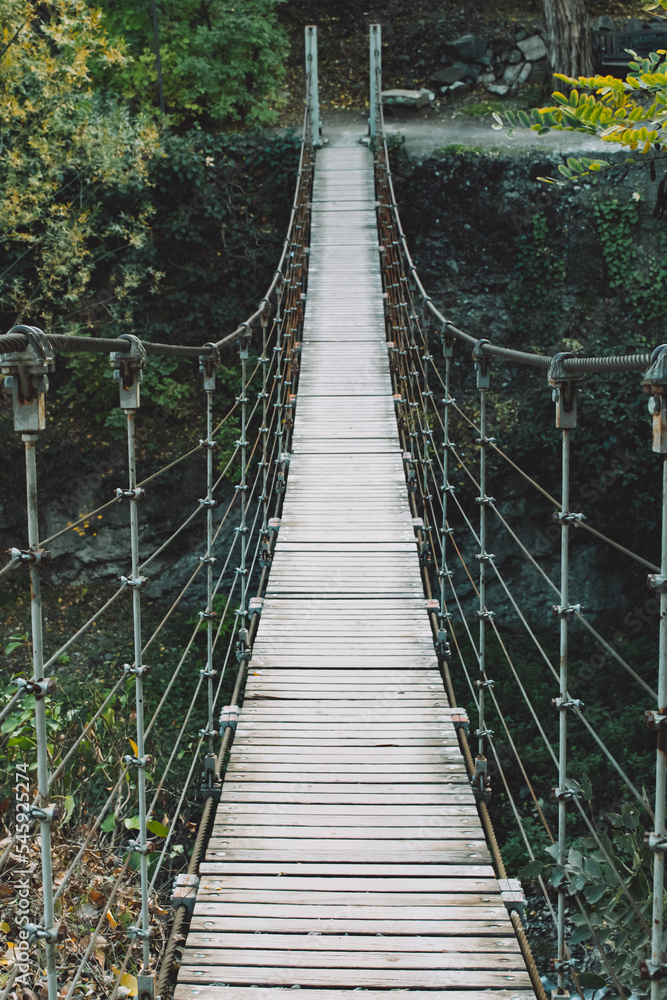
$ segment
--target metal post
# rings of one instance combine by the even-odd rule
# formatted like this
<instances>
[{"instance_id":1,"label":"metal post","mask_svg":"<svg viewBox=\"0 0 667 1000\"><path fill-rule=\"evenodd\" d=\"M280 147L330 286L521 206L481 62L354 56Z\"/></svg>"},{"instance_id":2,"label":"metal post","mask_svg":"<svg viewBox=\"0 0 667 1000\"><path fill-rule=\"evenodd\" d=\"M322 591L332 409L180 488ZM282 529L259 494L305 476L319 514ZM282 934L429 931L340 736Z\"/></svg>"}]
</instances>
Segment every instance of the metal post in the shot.
<instances>
[{"instance_id":1,"label":"metal post","mask_svg":"<svg viewBox=\"0 0 667 1000\"><path fill-rule=\"evenodd\" d=\"M310 86L308 91L311 116L311 122L313 146L322 146L319 99L318 70L317 27L309 24L305 29L305 61L306 77L310 76Z\"/></svg>"},{"instance_id":2,"label":"metal post","mask_svg":"<svg viewBox=\"0 0 667 1000\"><path fill-rule=\"evenodd\" d=\"M268 522L269 516L269 474L268 441L269 428L268 423L268 375L270 364L270 359L267 353L268 349L268 317L262 315L262 354L260 361L262 368L262 389L258 396L262 402L262 423L260 429L262 437L262 488L261 501L262 505L261 552L261 566L267 566L270 561L269 530ZM277 330L279 330L278 317L276 317Z\"/></svg>"},{"instance_id":3,"label":"metal post","mask_svg":"<svg viewBox=\"0 0 667 1000\"><path fill-rule=\"evenodd\" d=\"M40 818L41 855L44 902L43 926L35 932L37 937L42 937L45 944L48 999L58 1000L55 946L57 930L54 926L51 825L56 816L48 801L49 773L46 721L46 706L44 694L40 696L39 687L44 684L43 671L43 646L41 580L41 558L30 564L32 645L33 649L33 683L36 695L35 706L35 722L37 753L38 809L36 813ZM28 433L21 435L25 446L28 533L29 549L37 554L39 547L36 448L37 434Z\"/></svg>"},{"instance_id":4,"label":"metal post","mask_svg":"<svg viewBox=\"0 0 667 1000\"><path fill-rule=\"evenodd\" d=\"M241 405L241 437L236 443L240 448L241 480L235 489L241 493L241 510L240 525L236 530L240 535L240 565L237 569L241 582L240 607L237 614L239 621L237 648L237 659L240 664L249 660L248 645L247 612L248 571L247 566L247 486L246 477L247 447L248 443L246 439L247 429L247 362L249 355L249 338L249 333L240 340L241 380L241 394L237 400Z\"/></svg>"},{"instance_id":5,"label":"metal post","mask_svg":"<svg viewBox=\"0 0 667 1000\"><path fill-rule=\"evenodd\" d=\"M475 772L473 780L473 790L477 801L487 802L491 796L488 775L488 763L485 753L485 739L493 733L487 729L485 721L485 688L494 682L488 680L486 673L486 632L489 619L493 617L493 612L487 611L486 602L487 563L492 556L487 553L486 546L487 540L486 505L494 500L486 494L486 449L489 442L486 432L486 392L490 386L490 366L488 358L484 355L482 346L486 341L480 340L473 353L476 368L477 384L480 394L480 437L478 442L480 449L480 494L477 500L480 506L479 519L479 604L477 615L479 622L479 677L477 681L478 699L478 754L475 760Z\"/></svg>"},{"instance_id":6,"label":"metal post","mask_svg":"<svg viewBox=\"0 0 667 1000\"><path fill-rule=\"evenodd\" d=\"M440 584L439 629L437 644L438 655L445 659L449 658L450 651L447 639L446 623L449 617L446 608L445 586L446 580L450 575L447 562L447 540L451 530L448 526L448 496L455 488L449 484L449 455L450 441L449 437L450 413L450 408L453 402L450 392L451 362L453 355L453 338L443 335L443 353L445 361L445 395L443 401L443 474L442 497L441 554L441 564L439 572Z\"/></svg>"},{"instance_id":7,"label":"metal post","mask_svg":"<svg viewBox=\"0 0 667 1000\"><path fill-rule=\"evenodd\" d=\"M217 758L214 752L213 740L217 733L213 723L214 695L213 679L216 673L213 666L214 631L213 592L213 567L216 560L213 554L213 511L217 504L213 497L213 451L215 444L213 437L213 396L216 386L217 369L220 361L219 354L214 345L208 343L209 355L200 357L200 370L203 375L203 386L206 396L206 407L207 427L206 440L200 443L206 447L206 467L207 485L206 498L199 502L206 507L206 526L207 540L206 555L200 559L206 565L207 575L207 602L205 612L199 612L200 617L207 624L207 657L206 668L200 672L207 684L207 727L200 731L200 735L208 739L208 752L204 760L202 794L208 795L219 790L219 783L216 771Z\"/></svg>"},{"instance_id":8,"label":"metal post","mask_svg":"<svg viewBox=\"0 0 667 1000\"><path fill-rule=\"evenodd\" d=\"M653 433L652 450L662 456L662 525L660 574L649 575L648 582L651 589L660 595L658 705L656 710L648 710L645 714L646 724L657 733L656 757L655 822L653 832L646 837L647 847L652 850L654 857L651 959L641 963L643 976L651 980L651 1000L660 1000L662 983L667 975L667 958L663 949L663 933L664 923L663 904L665 873L665 853L667 847L666 807L667 749L667 345L662 345L653 352L650 366L643 381L645 391L650 393L649 410L653 418Z\"/></svg>"},{"instance_id":9,"label":"metal post","mask_svg":"<svg viewBox=\"0 0 667 1000\"><path fill-rule=\"evenodd\" d=\"M662 455L662 512L661 567L662 587L660 591L659 670L658 679L658 701L657 716L660 720L657 730L655 811L655 823L652 841L655 847L654 860L652 930L651 955L651 972L656 978L651 979L651 1000L661 1000L661 978L667 975L666 958L663 948L663 908L665 865L665 851L667 847L666 808L667 708L667 589L667 497L667 455Z\"/></svg>"},{"instance_id":10,"label":"metal post","mask_svg":"<svg viewBox=\"0 0 667 1000\"><path fill-rule=\"evenodd\" d=\"M567 822L567 801L576 794L568 785L567 711L580 703L570 700L568 692L568 639L569 619L580 606L570 605L569 590L569 542L570 526L573 521L583 519L583 515L570 512L570 457L571 431L577 426L577 408L579 382L563 370L562 361L572 355L564 352L553 357L548 374L549 383L555 390L553 394L556 405L556 427L561 430L561 467L561 510L553 516L561 526L560 579L560 605L553 609L559 618L560 644L559 696L553 703L559 712L558 786L555 790L558 807L557 863L564 868L567 860L566 826ZM565 933L565 912L567 883L564 879L558 887L557 926L557 957L555 965L557 976L557 996L567 995L566 981L567 959Z\"/></svg>"},{"instance_id":11,"label":"metal post","mask_svg":"<svg viewBox=\"0 0 667 1000\"><path fill-rule=\"evenodd\" d=\"M372 146L376 140L379 112L381 97L382 80L381 69L381 25L372 23L369 27L370 35L370 91L369 114L369 134Z\"/></svg>"},{"instance_id":12,"label":"metal post","mask_svg":"<svg viewBox=\"0 0 667 1000\"><path fill-rule=\"evenodd\" d=\"M125 673L135 677L136 737L136 756L126 755L125 763L136 769L139 819L138 839L129 843L128 848L140 855L141 924L128 927L128 935L142 941L142 968L138 976L140 997L154 996L154 978L149 974L150 956L150 934L146 786L146 771L151 762L145 751L144 728L144 678L151 669L142 663L142 636L141 591L148 581L139 574L139 523L138 504L145 492L137 486L135 429L135 417L140 405L140 385L146 353L141 341L133 335L123 335L121 339L131 341L130 351L111 353L111 363L114 368L114 378L119 382L120 404L126 415L128 458L128 486L127 490L117 489L117 497L128 499L130 507L131 575L120 579L132 590L134 648L134 663L124 665Z\"/></svg>"},{"instance_id":13,"label":"metal post","mask_svg":"<svg viewBox=\"0 0 667 1000\"><path fill-rule=\"evenodd\" d=\"M21 681L20 688L26 694L33 694L35 698L35 723L37 766L37 802L29 811L31 819L39 819L43 901L43 918L41 924L26 923L23 928L28 934L28 941L43 941L45 949L48 1000L58 1000L55 946L59 936L59 928L55 921L52 869L52 849L51 826L58 817L58 810L49 804L49 765L46 722L46 697L54 691L55 683L44 678L44 665L41 581L42 567L50 562L50 553L39 546L38 491L36 448L39 431L45 428L45 396L48 389L48 374L54 368L54 354L45 335L40 329L20 326L14 329L27 337L28 343L23 351L0 355L0 372L7 376L3 387L12 395L15 432L21 432L25 455L28 550L10 549L12 561L29 564L31 592L31 623L33 674L30 681Z\"/></svg>"}]
</instances>

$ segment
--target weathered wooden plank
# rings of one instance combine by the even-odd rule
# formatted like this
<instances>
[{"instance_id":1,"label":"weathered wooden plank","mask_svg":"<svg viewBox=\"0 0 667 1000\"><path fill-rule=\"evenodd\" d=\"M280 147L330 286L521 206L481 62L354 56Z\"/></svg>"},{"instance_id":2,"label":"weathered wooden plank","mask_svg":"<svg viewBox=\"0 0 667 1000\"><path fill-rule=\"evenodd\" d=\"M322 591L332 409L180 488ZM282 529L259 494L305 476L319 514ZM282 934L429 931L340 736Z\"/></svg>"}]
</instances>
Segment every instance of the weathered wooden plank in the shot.
<instances>
[{"instance_id":1,"label":"weathered wooden plank","mask_svg":"<svg viewBox=\"0 0 667 1000\"><path fill-rule=\"evenodd\" d=\"M458 878L493 878L493 868L489 865L471 863L461 864L367 864L354 862L330 864L307 861L296 863L282 863L275 861L252 862L248 861L218 861L202 861L202 874L240 874L286 876L295 875L300 877L311 876L341 877L346 876L379 878L390 877L407 878L418 881L419 886L427 886L431 880Z\"/></svg>"},{"instance_id":2,"label":"weathered wooden plank","mask_svg":"<svg viewBox=\"0 0 667 1000\"><path fill-rule=\"evenodd\" d=\"M265 967L285 966L291 969L357 969L361 963L364 969L391 969L452 971L457 970L478 970L521 971L523 962L521 955L475 952L454 952L441 949L439 953L418 952L413 954L400 951L389 950L391 946L385 945L385 951L365 953L347 950L331 951L325 950L316 952L299 950L295 947L283 950L262 949L259 941L254 948L239 950L233 947L224 948L195 944L185 949L182 958L183 965L196 967L225 965Z\"/></svg>"},{"instance_id":3,"label":"weathered wooden plank","mask_svg":"<svg viewBox=\"0 0 667 1000\"><path fill-rule=\"evenodd\" d=\"M461 919L452 914L451 918L406 920L402 919L367 919L342 917L338 915L325 920L299 912L287 918L267 915L263 912L250 916L222 916L194 913L191 924L192 931L233 931L283 933L348 934L436 935L446 937L490 936L497 937L504 935L513 936L513 931L507 917L501 920L487 919Z\"/></svg>"},{"instance_id":4,"label":"weathered wooden plank","mask_svg":"<svg viewBox=\"0 0 667 1000\"><path fill-rule=\"evenodd\" d=\"M261 984L321 986L328 988L343 986L392 988L418 986L436 989L448 988L484 989L488 987L506 987L510 982L524 989L531 987L527 972L515 971L506 972L459 970L444 971L422 970L416 972L411 970L363 969L333 969L251 968L230 966L198 967L184 965L180 967L179 980L183 983L216 983L222 980L231 984Z\"/></svg>"},{"instance_id":5,"label":"weathered wooden plank","mask_svg":"<svg viewBox=\"0 0 667 1000\"><path fill-rule=\"evenodd\" d=\"M469 893L474 895L498 893L498 882L493 878L470 877L466 878L447 878L423 877L417 884L415 878L385 877L368 878L331 876L325 877L281 875L277 877L244 875L238 876L208 874L202 881L206 890L223 889L228 892L239 890L269 891L290 893L296 890L328 894L332 892L364 893L387 892L397 895L402 893L414 896L417 891L430 900L433 893L435 902L439 902L443 895Z\"/></svg>"},{"instance_id":6,"label":"weathered wooden plank","mask_svg":"<svg viewBox=\"0 0 667 1000\"><path fill-rule=\"evenodd\" d=\"M439 960L439 956L444 955L479 952L490 956L520 954L518 944L514 938L473 937L463 938L392 936L389 940L368 935L323 935L263 934L257 935L221 933L216 934L210 932L195 932L188 937L188 945L192 948L204 947L211 949L225 948L293 949L308 951L333 952L337 951L356 952L358 962L360 952L385 953L388 949L393 953L411 953L415 955L427 955Z\"/></svg>"},{"instance_id":7,"label":"weathered wooden plank","mask_svg":"<svg viewBox=\"0 0 667 1000\"><path fill-rule=\"evenodd\" d=\"M177 985L173 1000L284 1000L284 989L280 987L274 988L221 986L202 985ZM408 990L392 990L391 1000L472 1000L471 993L466 990ZM534 1000L534 993L521 990L495 989L485 989L483 996L485 1000ZM327 1000L320 990L300 989L299 1000ZM356 990L336 989L336 1000L359 1000L359 994ZM386 991L364 990L362 1000L387 1000Z\"/></svg>"}]
</instances>

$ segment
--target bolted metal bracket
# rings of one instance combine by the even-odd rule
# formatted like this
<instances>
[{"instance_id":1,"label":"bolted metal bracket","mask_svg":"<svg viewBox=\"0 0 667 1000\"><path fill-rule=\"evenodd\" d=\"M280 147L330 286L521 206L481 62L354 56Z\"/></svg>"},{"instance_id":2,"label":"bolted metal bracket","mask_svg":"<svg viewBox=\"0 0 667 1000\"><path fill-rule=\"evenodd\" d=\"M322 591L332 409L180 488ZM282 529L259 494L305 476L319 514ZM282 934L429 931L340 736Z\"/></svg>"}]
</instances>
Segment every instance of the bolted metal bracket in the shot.
<instances>
[{"instance_id":1,"label":"bolted metal bracket","mask_svg":"<svg viewBox=\"0 0 667 1000\"><path fill-rule=\"evenodd\" d=\"M568 787L563 788L561 787L552 788L552 795L557 800L565 799L564 800L581 798L581 794L575 789Z\"/></svg>"},{"instance_id":2,"label":"bolted metal bracket","mask_svg":"<svg viewBox=\"0 0 667 1000\"><path fill-rule=\"evenodd\" d=\"M457 714L452 714L452 722L456 731L463 730L466 736L468 735L470 723L467 713L461 709L456 709Z\"/></svg>"},{"instance_id":3,"label":"bolted metal bracket","mask_svg":"<svg viewBox=\"0 0 667 1000\"><path fill-rule=\"evenodd\" d=\"M136 996L137 1000L156 1000L157 981L155 976L142 970L137 976L137 992Z\"/></svg>"},{"instance_id":4,"label":"bolted metal bracket","mask_svg":"<svg viewBox=\"0 0 667 1000\"><path fill-rule=\"evenodd\" d=\"M51 551L44 549L30 549L24 550L12 547L5 552L9 556L12 563L46 565L50 564L51 558Z\"/></svg>"},{"instance_id":5,"label":"bolted metal bracket","mask_svg":"<svg viewBox=\"0 0 667 1000\"><path fill-rule=\"evenodd\" d=\"M526 900L520 881L517 879L499 878L498 882L500 889L502 898L509 913L515 911L519 913L522 922L524 919Z\"/></svg>"},{"instance_id":6,"label":"bolted metal bracket","mask_svg":"<svg viewBox=\"0 0 667 1000\"><path fill-rule=\"evenodd\" d=\"M553 614L559 617L563 617L572 615L576 612L580 612L583 606L579 603L574 605L563 606L557 605L552 606Z\"/></svg>"},{"instance_id":7,"label":"bolted metal bracket","mask_svg":"<svg viewBox=\"0 0 667 1000\"><path fill-rule=\"evenodd\" d=\"M183 874L179 874L174 881L170 902L171 906L175 908L181 906L185 907L186 911L191 918L193 914L200 880L197 875Z\"/></svg>"},{"instance_id":8,"label":"bolted metal bracket","mask_svg":"<svg viewBox=\"0 0 667 1000\"><path fill-rule=\"evenodd\" d=\"M651 981L659 981L667 976L667 965L660 964L647 959L642 959L639 963L640 976L642 980Z\"/></svg>"},{"instance_id":9,"label":"bolted metal bracket","mask_svg":"<svg viewBox=\"0 0 667 1000\"><path fill-rule=\"evenodd\" d=\"M128 489L116 488L115 494L117 500L127 499L134 500L142 499L145 495L145 490L140 488Z\"/></svg>"},{"instance_id":10,"label":"bolted metal bracket","mask_svg":"<svg viewBox=\"0 0 667 1000\"><path fill-rule=\"evenodd\" d=\"M152 842L141 843L140 841L132 840L128 840L127 845L128 849L133 852L142 855L147 856L153 853L155 848Z\"/></svg>"},{"instance_id":11,"label":"bolted metal bracket","mask_svg":"<svg viewBox=\"0 0 667 1000\"><path fill-rule=\"evenodd\" d=\"M130 342L130 350L113 352L110 356L110 363L113 369L113 378L119 385L121 409L137 410L140 405L140 384L143 379L143 370L146 358L146 351L140 339L132 334L123 334L117 339Z\"/></svg>"},{"instance_id":12,"label":"bolted metal bracket","mask_svg":"<svg viewBox=\"0 0 667 1000\"><path fill-rule=\"evenodd\" d=\"M572 523L580 523L586 520L585 515L581 513L563 512L558 511L552 513L552 518L554 522L562 524L565 523L571 524Z\"/></svg>"},{"instance_id":13,"label":"bolted metal bracket","mask_svg":"<svg viewBox=\"0 0 667 1000\"><path fill-rule=\"evenodd\" d=\"M563 361L574 356L571 352L561 352L552 357L548 372L548 384L553 387L553 399L556 404L556 428L569 429L576 427L577 423L577 405L579 389L582 382L582 377L566 371L563 365Z\"/></svg>"},{"instance_id":14,"label":"bolted metal bracket","mask_svg":"<svg viewBox=\"0 0 667 1000\"><path fill-rule=\"evenodd\" d=\"M221 733L224 733L225 729L229 727L235 732L238 724L240 713L240 709L238 705L229 705L223 707L220 717L219 723Z\"/></svg>"},{"instance_id":15,"label":"bolted metal bracket","mask_svg":"<svg viewBox=\"0 0 667 1000\"><path fill-rule=\"evenodd\" d=\"M124 762L129 766L133 766L139 768L145 768L150 766L153 762L153 758L149 754L139 758L131 755L124 755Z\"/></svg>"},{"instance_id":16,"label":"bolted metal bracket","mask_svg":"<svg viewBox=\"0 0 667 1000\"><path fill-rule=\"evenodd\" d=\"M565 711L569 709L582 709L585 703L578 699L557 697L552 699L552 706L559 711Z\"/></svg>"},{"instance_id":17,"label":"bolted metal bracket","mask_svg":"<svg viewBox=\"0 0 667 1000\"><path fill-rule=\"evenodd\" d=\"M649 729L654 731L666 726L667 726L667 714L663 714L658 710L647 710L644 717L645 723Z\"/></svg>"},{"instance_id":18,"label":"bolted metal bracket","mask_svg":"<svg viewBox=\"0 0 667 1000\"><path fill-rule=\"evenodd\" d=\"M31 819L35 819L48 824L57 823L60 817L60 811L57 806L50 805L45 807L30 806L27 811Z\"/></svg>"},{"instance_id":19,"label":"bolted metal bracket","mask_svg":"<svg viewBox=\"0 0 667 1000\"><path fill-rule=\"evenodd\" d=\"M475 758L475 772L471 782L471 786L475 801L489 803L491 796L491 790L488 775L488 760L481 755Z\"/></svg>"},{"instance_id":20,"label":"bolted metal bracket","mask_svg":"<svg viewBox=\"0 0 667 1000\"><path fill-rule=\"evenodd\" d=\"M127 676L136 676L145 677L149 675L151 671L151 666L143 664L139 666L128 663L123 663L123 673Z\"/></svg>"},{"instance_id":21,"label":"bolted metal bracket","mask_svg":"<svg viewBox=\"0 0 667 1000\"><path fill-rule=\"evenodd\" d=\"M129 925L127 928L127 933L131 940L139 939L140 940L149 939L152 935L152 930L150 927L144 930L136 925Z\"/></svg>"},{"instance_id":22,"label":"bolted metal bracket","mask_svg":"<svg viewBox=\"0 0 667 1000\"><path fill-rule=\"evenodd\" d=\"M667 399L665 392L667 385L667 345L661 345L653 351L649 367L642 382L644 391L651 394L648 403L648 408L653 420L653 433L652 450L657 453L667 453Z\"/></svg>"},{"instance_id":23,"label":"bolted metal bracket","mask_svg":"<svg viewBox=\"0 0 667 1000\"><path fill-rule=\"evenodd\" d=\"M34 695L36 700L41 700L46 696L55 693L56 689L56 680L51 677L46 679L32 679L18 678L13 681L18 688L18 692L22 697L30 694Z\"/></svg>"},{"instance_id":24,"label":"bolted metal bracket","mask_svg":"<svg viewBox=\"0 0 667 1000\"><path fill-rule=\"evenodd\" d=\"M648 574L647 581L648 588L658 593L667 593L667 576L663 576L659 574Z\"/></svg>"},{"instance_id":25,"label":"bolted metal bracket","mask_svg":"<svg viewBox=\"0 0 667 1000\"><path fill-rule=\"evenodd\" d=\"M667 837L653 832L645 833L644 842L645 849L660 853L667 852Z\"/></svg>"},{"instance_id":26,"label":"bolted metal bracket","mask_svg":"<svg viewBox=\"0 0 667 1000\"><path fill-rule=\"evenodd\" d=\"M485 679L481 680L479 679L475 681L475 685L478 690L483 689L491 689L495 687L495 681L491 679Z\"/></svg>"},{"instance_id":27,"label":"bolted metal bracket","mask_svg":"<svg viewBox=\"0 0 667 1000\"><path fill-rule=\"evenodd\" d=\"M490 340L484 338L477 341L472 353L475 365L477 380L477 389L486 389L490 388L490 358L483 353L483 345L490 344Z\"/></svg>"},{"instance_id":28,"label":"bolted metal bracket","mask_svg":"<svg viewBox=\"0 0 667 1000\"><path fill-rule=\"evenodd\" d=\"M29 942L33 943L39 940L50 942L54 942L64 941L66 934L66 930L65 925L60 923L54 925L50 928L46 928L39 924L28 923L24 925L24 929L27 933Z\"/></svg>"},{"instance_id":29,"label":"bolted metal bracket","mask_svg":"<svg viewBox=\"0 0 667 1000\"><path fill-rule=\"evenodd\" d=\"M216 379L217 369L221 361L220 352L214 343L208 342L203 346L209 349L210 354L199 356L199 370L203 375L203 387L205 392L213 392L216 387Z\"/></svg>"},{"instance_id":30,"label":"bolted metal bracket","mask_svg":"<svg viewBox=\"0 0 667 1000\"><path fill-rule=\"evenodd\" d=\"M45 333L38 328L20 325L11 329L8 333L19 333L27 337L28 342L24 350L0 355L0 374L7 376L4 382L5 389L11 394L13 402L14 431L25 433L35 433L45 428L45 395L49 388L48 375L55 368L55 353Z\"/></svg>"},{"instance_id":31,"label":"bolted metal bracket","mask_svg":"<svg viewBox=\"0 0 667 1000\"><path fill-rule=\"evenodd\" d=\"M149 584L148 578L141 576L135 578L131 577L120 576L118 579L122 583L131 588L145 589Z\"/></svg>"}]
</instances>

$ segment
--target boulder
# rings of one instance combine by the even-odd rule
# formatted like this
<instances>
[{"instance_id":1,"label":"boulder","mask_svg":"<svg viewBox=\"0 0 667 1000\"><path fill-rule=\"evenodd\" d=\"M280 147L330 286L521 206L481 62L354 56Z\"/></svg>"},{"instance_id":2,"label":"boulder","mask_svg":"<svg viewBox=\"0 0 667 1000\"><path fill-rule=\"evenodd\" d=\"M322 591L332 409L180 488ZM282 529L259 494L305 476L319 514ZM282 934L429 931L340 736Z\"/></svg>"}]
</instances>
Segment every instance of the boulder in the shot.
<instances>
[{"instance_id":1,"label":"boulder","mask_svg":"<svg viewBox=\"0 0 667 1000\"><path fill-rule=\"evenodd\" d=\"M466 78L470 75L470 67L463 63L456 63L435 72L431 77L431 81L437 84L444 85L450 85L453 83Z\"/></svg>"},{"instance_id":2,"label":"boulder","mask_svg":"<svg viewBox=\"0 0 667 1000\"><path fill-rule=\"evenodd\" d=\"M466 34L454 40L447 43L448 49L455 54L460 59L471 62L476 60L485 54L487 46L486 40L474 34Z\"/></svg>"},{"instance_id":3,"label":"boulder","mask_svg":"<svg viewBox=\"0 0 667 1000\"><path fill-rule=\"evenodd\" d=\"M518 49L514 49L510 54L508 61L511 64L516 64L524 61L522 53Z\"/></svg>"},{"instance_id":4,"label":"boulder","mask_svg":"<svg viewBox=\"0 0 667 1000\"><path fill-rule=\"evenodd\" d=\"M546 57L547 51L544 40L538 35L533 35L526 39L516 43L523 54L523 57L530 62L534 62Z\"/></svg>"},{"instance_id":5,"label":"boulder","mask_svg":"<svg viewBox=\"0 0 667 1000\"><path fill-rule=\"evenodd\" d=\"M430 90L414 90L392 89L390 90L382 91L381 96L382 103L387 106L398 105L417 108L418 109L429 104L434 99L435 95Z\"/></svg>"},{"instance_id":6,"label":"boulder","mask_svg":"<svg viewBox=\"0 0 667 1000\"><path fill-rule=\"evenodd\" d=\"M503 75L502 82L510 87L511 87L517 84L526 64L524 62L520 64L510 65L507 66Z\"/></svg>"},{"instance_id":7,"label":"boulder","mask_svg":"<svg viewBox=\"0 0 667 1000\"><path fill-rule=\"evenodd\" d=\"M489 84L493 84L495 81L495 74L492 72L487 72L480 75L477 80L478 84L480 84L488 87Z\"/></svg>"},{"instance_id":8,"label":"boulder","mask_svg":"<svg viewBox=\"0 0 667 1000\"><path fill-rule=\"evenodd\" d=\"M509 86L503 84L495 83L491 83L486 86L487 91L491 93L495 94L499 96L505 96L509 90Z\"/></svg>"}]
</instances>

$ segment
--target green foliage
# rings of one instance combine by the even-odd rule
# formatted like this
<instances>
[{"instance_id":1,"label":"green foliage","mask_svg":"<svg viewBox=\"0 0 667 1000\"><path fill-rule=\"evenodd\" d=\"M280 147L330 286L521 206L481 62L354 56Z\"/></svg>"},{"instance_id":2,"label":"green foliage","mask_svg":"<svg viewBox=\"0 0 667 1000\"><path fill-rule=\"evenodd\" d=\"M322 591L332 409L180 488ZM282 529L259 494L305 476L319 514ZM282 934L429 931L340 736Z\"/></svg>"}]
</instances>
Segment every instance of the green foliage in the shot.
<instances>
[{"instance_id":1,"label":"green foliage","mask_svg":"<svg viewBox=\"0 0 667 1000\"><path fill-rule=\"evenodd\" d=\"M535 317L535 294L539 295L539 332L555 329L562 314L561 294L565 279L565 260L562 252L561 237L557 226L550 224L546 212L539 210L534 213L517 240L514 271L509 298L513 312L519 324L519 331L525 335L530 335Z\"/></svg>"},{"instance_id":2,"label":"green foliage","mask_svg":"<svg viewBox=\"0 0 667 1000\"><path fill-rule=\"evenodd\" d=\"M101 28L100 15L81 0L52 0L39 4L21 0L7 0L0 13L0 38L8 46L0 62L0 128L4 136L0 153L0 183L4 192L0 210L0 271L3 281L0 291L0 310L19 319L48 324L60 313L62 332L73 328L68 319L89 290L93 275L109 257L128 247L138 248L147 240L150 206L131 205L133 192L146 182L149 162L157 151L158 131L147 119L134 117L121 105L92 89L89 74L91 59L109 67L123 62L122 54L114 48ZM119 268L114 279L119 298L127 294L141 278L130 268Z\"/></svg>"},{"instance_id":3,"label":"green foliage","mask_svg":"<svg viewBox=\"0 0 667 1000\"><path fill-rule=\"evenodd\" d=\"M657 235L657 247L655 251L645 250L646 259L641 267L638 261L636 232L640 219L638 202L634 200L622 201L618 198L598 197L591 200L600 247L608 270L610 288L616 290L631 309L634 323L640 327L650 324L656 326L662 335L667 331L667 319L663 305L667 291L667 235L662 229ZM652 349L653 341L639 335L637 344Z\"/></svg>"},{"instance_id":4,"label":"green foliage","mask_svg":"<svg viewBox=\"0 0 667 1000\"><path fill-rule=\"evenodd\" d=\"M572 921L576 929L569 943L593 945L596 936L605 948L608 962L620 981L642 996L647 989L639 973L639 962L646 956L647 928L651 926L653 897L652 888L651 853L644 847L644 829L640 822L637 809L624 802L618 811L602 816L600 835L601 848L592 836L581 837L570 847L565 865L532 863L520 873L523 878L535 878L539 873L555 887L566 885L568 893L579 894L585 901L586 916L575 910ZM555 859L559 853L556 844L546 850Z\"/></svg>"},{"instance_id":5,"label":"green foliage","mask_svg":"<svg viewBox=\"0 0 667 1000\"><path fill-rule=\"evenodd\" d=\"M509 125L508 136L513 137L517 127L530 129L541 135L554 131L578 132L597 137L605 144L645 155L653 151L660 153L667 145L667 139L663 127L667 119L667 52L659 50L642 59L633 52L633 61L629 63L630 71L624 80L609 75L572 78L559 73L554 75L569 87L569 93L553 91L553 105L531 109L530 116L525 111L493 113L493 128L499 130ZM562 176L569 180L596 173L610 165L606 160L570 157L559 169ZM667 10L667 0L659 0L659 5ZM554 178L540 178L556 184Z\"/></svg>"},{"instance_id":6,"label":"green foliage","mask_svg":"<svg viewBox=\"0 0 667 1000\"><path fill-rule=\"evenodd\" d=\"M286 36L277 21L277 0L164 0L159 9L160 50L164 95L167 112L174 123L187 125L197 121L206 126L220 127L236 123L253 126L274 122L280 101L280 85L285 73ZM124 63L102 64L95 76L100 83L123 94L124 98L141 107L157 107L158 97L151 4L134 0L102 0L103 22L125 56Z\"/></svg>"}]
</instances>

